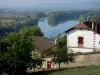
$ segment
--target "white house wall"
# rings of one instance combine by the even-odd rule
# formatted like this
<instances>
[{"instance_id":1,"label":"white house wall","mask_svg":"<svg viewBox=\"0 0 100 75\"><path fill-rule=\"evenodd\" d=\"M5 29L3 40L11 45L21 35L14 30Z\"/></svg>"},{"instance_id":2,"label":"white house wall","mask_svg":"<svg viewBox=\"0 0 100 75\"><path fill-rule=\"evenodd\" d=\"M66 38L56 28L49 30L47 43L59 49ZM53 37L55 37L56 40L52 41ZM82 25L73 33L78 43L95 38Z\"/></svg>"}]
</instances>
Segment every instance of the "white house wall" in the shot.
<instances>
[{"instance_id":1,"label":"white house wall","mask_svg":"<svg viewBox=\"0 0 100 75\"><path fill-rule=\"evenodd\" d=\"M93 39L94 39L93 34L95 33L92 31L87 29L81 29L81 30L80 29L74 29L70 31L67 33L67 39L69 42L67 43L68 45L66 45L74 50L74 52L78 52L79 51L79 52L93 52L93 49L94 47L93 47ZM75 47L78 47L78 37L84 37L84 44L83 44L84 45L84 49L81 48L81 49L80 48L75 48ZM95 46L96 48L100 48L99 40L100 41L100 35L96 34L96 38L95 38L96 40ZM74 48L73 48L74 47Z\"/></svg>"},{"instance_id":2,"label":"white house wall","mask_svg":"<svg viewBox=\"0 0 100 75\"><path fill-rule=\"evenodd\" d=\"M96 34L96 39L95 48L99 49L100 51L100 35L98 34Z\"/></svg>"}]
</instances>

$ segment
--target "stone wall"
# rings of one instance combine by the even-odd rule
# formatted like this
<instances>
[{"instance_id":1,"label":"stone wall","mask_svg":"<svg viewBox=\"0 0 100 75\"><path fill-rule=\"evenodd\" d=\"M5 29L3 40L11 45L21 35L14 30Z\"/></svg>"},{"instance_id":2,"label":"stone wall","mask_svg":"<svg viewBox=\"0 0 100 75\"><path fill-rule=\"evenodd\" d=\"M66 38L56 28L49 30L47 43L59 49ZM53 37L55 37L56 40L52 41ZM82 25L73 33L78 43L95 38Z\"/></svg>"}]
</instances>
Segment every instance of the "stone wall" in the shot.
<instances>
[{"instance_id":1,"label":"stone wall","mask_svg":"<svg viewBox=\"0 0 100 75\"><path fill-rule=\"evenodd\" d=\"M83 54L79 55L75 55L74 57L74 61L76 62L73 63L69 62L69 64L68 64L64 63L66 64L62 63L61 64L61 68L70 67L84 66L91 65L96 65L100 64L100 54ZM44 61L43 66L43 68L47 69L47 61L51 61L52 58L45 58L46 61ZM51 66L52 70L54 68L58 68L59 66L59 65L52 62Z\"/></svg>"},{"instance_id":2,"label":"stone wall","mask_svg":"<svg viewBox=\"0 0 100 75\"><path fill-rule=\"evenodd\" d=\"M85 55L77 55L73 58L76 58L74 59L76 64L84 64L88 65L95 64L99 64L100 62L100 54L89 54Z\"/></svg>"},{"instance_id":3,"label":"stone wall","mask_svg":"<svg viewBox=\"0 0 100 75\"><path fill-rule=\"evenodd\" d=\"M74 61L76 62L73 63L69 62L69 64L64 63L66 64L62 63L61 64L61 68L65 68L78 67L92 65L100 65L100 53L98 54L85 54L81 55L83 54L79 55L75 55L74 57ZM47 61L51 61L53 59L51 58L44 58L45 61L44 61L41 69L36 69L36 71L39 71L48 70L47 67ZM59 67L59 65L52 62L51 67L51 69L58 69ZM44 69L43 70L43 68L44 68Z\"/></svg>"}]
</instances>

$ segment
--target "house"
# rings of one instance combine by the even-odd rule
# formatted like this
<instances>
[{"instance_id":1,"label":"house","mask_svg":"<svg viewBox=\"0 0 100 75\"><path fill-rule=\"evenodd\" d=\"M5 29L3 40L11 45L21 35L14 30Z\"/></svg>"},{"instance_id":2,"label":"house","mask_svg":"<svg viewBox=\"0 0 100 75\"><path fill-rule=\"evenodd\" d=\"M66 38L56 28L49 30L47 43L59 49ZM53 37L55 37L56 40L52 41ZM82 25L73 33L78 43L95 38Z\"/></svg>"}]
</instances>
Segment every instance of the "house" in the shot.
<instances>
[{"instance_id":1,"label":"house","mask_svg":"<svg viewBox=\"0 0 100 75\"><path fill-rule=\"evenodd\" d=\"M33 35L32 40L36 41L35 42L37 51L43 56L41 57L46 57L51 55L51 52L50 54L49 49L55 45L55 44L54 40L50 40L50 39L44 37L34 36Z\"/></svg>"},{"instance_id":2,"label":"house","mask_svg":"<svg viewBox=\"0 0 100 75\"><path fill-rule=\"evenodd\" d=\"M36 49L41 55L45 61L43 63L42 68L47 69L51 69L53 67L51 59L52 61L53 57L53 56L51 52L50 53L50 48L51 48L56 45L54 40L50 40L50 39L44 37L34 36L31 38L35 41L36 47Z\"/></svg>"},{"instance_id":3,"label":"house","mask_svg":"<svg viewBox=\"0 0 100 75\"><path fill-rule=\"evenodd\" d=\"M67 35L67 44L68 52L78 53L82 53L93 52L99 51L100 47L100 34L98 33L100 33L98 28L96 27L98 26L93 23L89 21L85 21L87 22L80 23L72 27L65 31L65 32Z\"/></svg>"}]
</instances>

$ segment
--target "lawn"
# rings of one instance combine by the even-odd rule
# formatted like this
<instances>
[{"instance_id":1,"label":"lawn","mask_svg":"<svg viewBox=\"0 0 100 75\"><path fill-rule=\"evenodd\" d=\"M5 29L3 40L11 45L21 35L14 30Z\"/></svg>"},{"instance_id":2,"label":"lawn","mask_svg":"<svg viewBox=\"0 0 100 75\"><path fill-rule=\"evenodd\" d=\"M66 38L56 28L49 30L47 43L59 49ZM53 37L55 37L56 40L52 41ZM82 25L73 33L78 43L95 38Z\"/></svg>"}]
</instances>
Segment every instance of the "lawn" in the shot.
<instances>
[{"instance_id":1,"label":"lawn","mask_svg":"<svg viewBox=\"0 0 100 75\"><path fill-rule=\"evenodd\" d=\"M88 66L88 67L74 68L68 69L64 69L60 70L52 71L41 72L36 74L31 74L34 75L100 75L100 66Z\"/></svg>"},{"instance_id":2,"label":"lawn","mask_svg":"<svg viewBox=\"0 0 100 75\"><path fill-rule=\"evenodd\" d=\"M74 68L66 69L56 70L46 71L42 72L38 72L30 74L27 75L100 75L100 66L99 65L97 66L92 66L84 67ZM6 75L8 74L4 74L2 75Z\"/></svg>"}]
</instances>

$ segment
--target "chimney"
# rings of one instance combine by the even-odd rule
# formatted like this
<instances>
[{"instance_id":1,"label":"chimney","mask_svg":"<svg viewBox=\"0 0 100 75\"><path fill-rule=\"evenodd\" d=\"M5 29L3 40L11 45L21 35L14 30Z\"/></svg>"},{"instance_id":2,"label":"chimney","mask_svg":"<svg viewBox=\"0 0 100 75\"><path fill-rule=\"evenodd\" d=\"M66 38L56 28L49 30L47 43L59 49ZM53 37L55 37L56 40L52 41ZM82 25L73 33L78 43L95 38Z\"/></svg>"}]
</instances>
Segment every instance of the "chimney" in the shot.
<instances>
[{"instance_id":1,"label":"chimney","mask_svg":"<svg viewBox=\"0 0 100 75\"><path fill-rule=\"evenodd\" d=\"M81 16L81 23L83 23L83 18Z\"/></svg>"},{"instance_id":2,"label":"chimney","mask_svg":"<svg viewBox=\"0 0 100 75\"><path fill-rule=\"evenodd\" d=\"M95 25L95 30L97 33L97 25Z\"/></svg>"},{"instance_id":3,"label":"chimney","mask_svg":"<svg viewBox=\"0 0 100 75\"><path fill-rule=\"evenodd\" d=\"M94 23L92 21L92 28L94 31Z\"/></svg>"},{"instance_id":4,"label":"chimney","mask_svg":"<svg viewBox=\"0 0 100 75\"><path fill-rule=\"evenodd\" d=\"M55 40L55 46L57 43L57 37Z\"/></svg>"},{"instance_id":5,"label":"chimney","mask_svg":"<svg viewBox=\"0 0 100 75\"><path fill-rule=\"evenodd\" d=\"M89 21L89 16L87 16L87 21Z\"/></svg>"},{"instance_id":6,"label":"chimney","mask_svg":"<svg viewBox=\"0 0 100 75\"><path fill-rule=\"evenodd\" d=\"M88 15L87 17L87 22L88 20Z\"/></svg>"}]
</instances>

